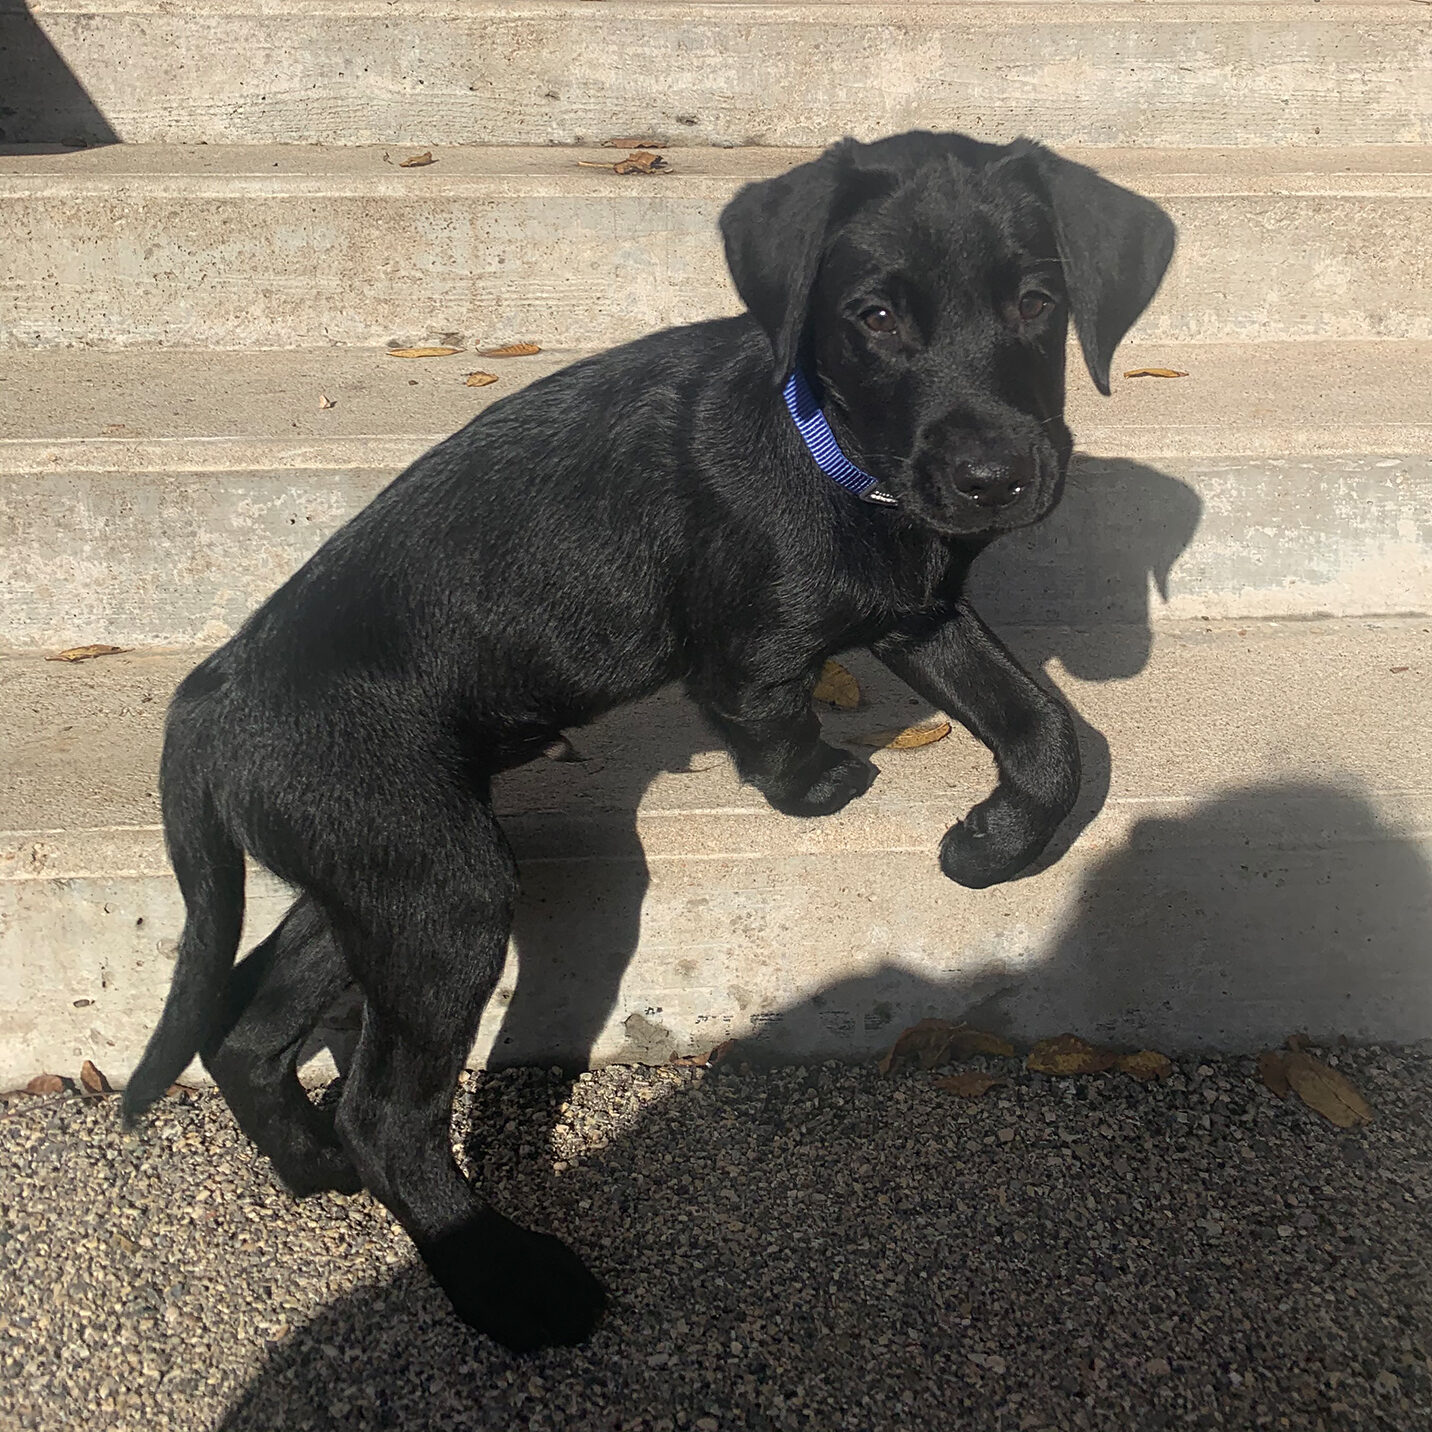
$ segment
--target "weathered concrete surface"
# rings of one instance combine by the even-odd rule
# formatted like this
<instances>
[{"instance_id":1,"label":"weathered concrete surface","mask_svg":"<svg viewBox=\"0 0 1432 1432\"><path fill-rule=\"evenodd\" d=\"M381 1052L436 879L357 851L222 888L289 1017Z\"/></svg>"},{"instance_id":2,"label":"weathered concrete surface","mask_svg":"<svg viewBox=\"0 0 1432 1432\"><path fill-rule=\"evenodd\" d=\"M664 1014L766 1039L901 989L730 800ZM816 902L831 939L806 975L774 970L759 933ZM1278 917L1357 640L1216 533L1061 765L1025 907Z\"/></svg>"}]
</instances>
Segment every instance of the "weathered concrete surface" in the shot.
<instances>
[{"instance_id":1,"label":"weathered concrete surface","mask_svg":"<svg viewBox=\"0 0 1432 1432\"><path fill-rule=\"evenodd\" d=\"M717 213L739 183L809 158L806 150L682 150L671 174L631 178L577 166L580 157L612 159L606 149L439 149L435 165L406 171L385 160L383 150L162 145L0 156L0 346L293 348L316 344L373 345L449 332L484 342L529 335L552 347L599 347L668 324L735 310L715 227ZM1432 257L1411 236L1432 230L1432 146L1353 149L1079 151L1109 175L1164 202L1181 226L1181 249L1165 284L1137 331L1149 340L1432 339Z\"/></svg>"},{"instance_id":2,"label":"weathered concrete surface","mask_svg":"<svg viewBox=\"0 0 1432 1432\"><path fill-rule=\"evenodd\" d=\"M1291 1L1276 3L689 4L685 3L455 3L451 0L205 0L179 5L160 0L30 0L35 16L84 89L64 104L42 91L18 46L0 79L11 100L5 135L34 141L102 137L104 121L130 142L595 143L612 136L659 133L701 144L821 144L848 131L864 137L917 126L963 129L997 139L1030 132L1058 143L1127 145L1336 144L1368 139L1413 143L1432 140L1432 33L1415 5ZM18 29L21 0L4 0L0 25Z\"/></svg>"},{"instance_id":3,"label":"weathered concrete surface","mask_svg":"<svg viewBox=\"0 0 1432 1432\"><path fill-rule=\"evenodd\" d=\"M1160 631L1138 679L1108 683L1072 679L1067 668L1088 665L1089 642L1148 650L1144 634L1043 629L1012 634L1026 661L1053 667L1087 722L1088 818L1107 784L1107 799L1064 858L1040 875L986 892L966 892L942 879L933 860L940 833L989 787L989 757L960 733L925 751L879 753L880 778L868 796L837 817L807 823L778 816L733 780L729 764L679 701L662 697L580 734L585 764L526 768L504 780L499 800L525 872L516 956L482 1031L475 1058L552 1060L595 1042L597 1057L659 1059L739 1033L776 1054L869 1053L903 1024L933 1012L1024 1035L1058 1028L1170 1048L1255 1048L1296 1028L1393 1042L1432 1035L1432 804L1426 712L1432 697L1432 638L1426 621L1190 625ZM74 667L19 654L0 661L0 972L0 1086L93 1056L113 1078L131 1068L166 988L181 913L158 833L153 780L164 703L194 654L132 654ZM855 662L873 699L868 709L825 718L837 740L920 716L924 708ZM251 881L251 930L275 919L285 898L270 879Z\"/></svg>"},{"instance_id":4,"label":"weathered concrete surface","mask_svg":"<svg viewBox=\"0 0 1432 1432\"><path fill-rule=\"evenodd\" d=\"M406 363L376 351L329 350L254 353L12 352L0 381L0 486L0 644L56 647L98 640L128 645L220 641L335 528L415 456L502 394L569 361L571 353L502 362L464 355ZM1403 613L1432 610L1432 343L1298 343L1294 344L1131 344L1121 351L1112 399L1097 396L1073 353L1070 416L1084 448L1060 510L1037 529L1002 540L983 558L975 588L982 610L1012 623L1144 622L1152 579L1168 591L1153 618ZM1180 380L1123 380L1117 373L1138 366L1172 366L1189 374ZM470 390L461 379L477 363L499 372L499 385Z\"/></svg>"}]
</instances>

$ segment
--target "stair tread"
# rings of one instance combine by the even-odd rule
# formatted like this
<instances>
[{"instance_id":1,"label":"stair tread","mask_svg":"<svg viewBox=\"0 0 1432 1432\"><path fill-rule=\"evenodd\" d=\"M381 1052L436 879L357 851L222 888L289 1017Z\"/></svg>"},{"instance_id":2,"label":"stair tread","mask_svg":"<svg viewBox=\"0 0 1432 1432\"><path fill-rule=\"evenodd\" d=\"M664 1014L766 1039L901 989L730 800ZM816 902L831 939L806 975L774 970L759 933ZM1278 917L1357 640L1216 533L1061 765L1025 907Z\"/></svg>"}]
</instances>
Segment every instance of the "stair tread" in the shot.
<instances>
[{"instance_id":1,"label":"stair tread","mask_svg":"<svg viewBox=\"0 0 1432 1432\"><path fill-rule=\"evenodd\" d=\"M582 356L575 351L549 351L522 359L482 358L471 350L435 360L397 360L378 349L333 347L290 350L20 350L6 354L0 381L0 471L85 469L219 471L255 466L282 468L324 465L385 467L406 462L490 403ZM1069 417L1082 451L1132 457L1317 455L1346 452L1401 454L1432 451L1432 341L1372 340L1202 343L1132 341L1117 353L1112 398L1101 398L1086 379L1076 349L1070 349ZM1123 372L1141 367L1170 367L1188 377L1124 379ZM495 385L469 389L462 380L476 368L497 374ZM320 410L320 396L336 405Z\"/></svg>"},{"instance_id":2,"label":"stair tread","mask_svg":"<svg viewBox=\"0 0 1432 1432\"><path fill-rule=\"evenodd\" d=\"M1176 623L1156 630L1143 671L1132 680L1081 680L1069 675L1066 659L1088 672L1089 633L1056 628L1009 631L1010 643L1033 668L1047 666L1075 706L1106 738L1113 757L1108 802L1081 843L1102 844L1149 811L1230 787L1335 780L1427 822L1432 816L1432 738L1424 719L1432 701L1432 626L1424 619ZM742 784L686 702L665 693L607 717L572 737L587 764L538 763L501 778L498 808L517 818L519 844L531 850L582 843L570 827L638 807L650 856L837 848L902 849L926 845L990 785L992 770L986 751L961 731L921 751L876 753L881 776L868 796L827 821L800 821L778 816ZM81 873L119 850L161 861L155 778L164 709L177 682L202 653L142 650L71 666L29 652L0 655L0 684L8 691L0 722L0 878ZM822 714L828 731L845 740L923 719L931 713L871 661L852 657L868 702L859 712ZM42 872L32 871L23 852L39 838L52 855ZM1108 648L1145 639L1133 630L1110 628L1098 635ZM1348 732L1374 732L1376 739L1350 741Z\"/></svg>"},{"instance_id":3,"label":"stair tread","mask_svg":"<svg viewBox=\"0 0 1432 1432\"><path fill-rule=\"evenodd\" d=\"M434 164L403 170L399 162L420 150L416 145L187 144L143 143L68 150L53 145L11 146L0 157L0 196L124 189L142 183L144 193L344 194L456 194L511 189L515 192L608 195L615 184L620 192L698 194L783 172L819 152L808 148L677 146L664 152L672 171L649 176L616 176L581 162L614 163L621 155L612 149L562 145L429 146ZM1233 194L1426 194L1432 191L1432 145L1369 144L1348 146L1099 148L1060 146L1060 152L1156 198Z\"/></svg>"}]
</instances>

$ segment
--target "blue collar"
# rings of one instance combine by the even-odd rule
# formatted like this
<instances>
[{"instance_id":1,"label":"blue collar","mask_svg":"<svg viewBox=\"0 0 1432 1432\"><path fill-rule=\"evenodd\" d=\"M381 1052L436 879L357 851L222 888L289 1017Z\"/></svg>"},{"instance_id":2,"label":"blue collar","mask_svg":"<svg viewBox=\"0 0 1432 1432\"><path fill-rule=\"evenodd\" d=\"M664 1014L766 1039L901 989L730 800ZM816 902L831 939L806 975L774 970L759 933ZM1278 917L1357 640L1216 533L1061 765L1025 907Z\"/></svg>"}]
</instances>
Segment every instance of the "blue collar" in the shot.
<instances>
[{"instance_id":1,"label":"blue collar","mask_svg":"<svg viewBox=\"0 0 1432 1432\"><path fill-rule=\"evenodd\" d=\"M863 500L881 505L896 506L899 500L878 488L878 480L854 464L843 452L822 411L819 400L804 373L798 367L792 373L783 391L784 400L796 428L813 459L822 472L840 487Z\"/></svg>"}]
</instances>

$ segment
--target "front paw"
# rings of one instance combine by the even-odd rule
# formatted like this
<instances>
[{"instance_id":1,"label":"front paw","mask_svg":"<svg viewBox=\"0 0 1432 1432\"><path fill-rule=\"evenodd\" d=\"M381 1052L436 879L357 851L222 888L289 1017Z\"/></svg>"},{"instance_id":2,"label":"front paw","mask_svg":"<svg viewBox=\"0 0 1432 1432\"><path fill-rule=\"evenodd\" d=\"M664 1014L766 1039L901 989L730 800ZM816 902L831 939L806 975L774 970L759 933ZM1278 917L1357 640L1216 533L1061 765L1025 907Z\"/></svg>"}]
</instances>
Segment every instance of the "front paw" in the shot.
<instances>
[{"instance_id":1,"label":"front paw","mask_svg":"<svg viewBox=\"0 0 1432 1432\"><path fill-rule=\"evenodd\" d=\"M786 815L812 817L833 814L864 793L872 783L877 773L871 763L821 742L820 761L813 775L804 773L797 779L768 788L765 793L772 806Z\"/></svg>"},{"instance_id":2,"label":"front paw","mask_svg":"<svg viewBox=\"0 0 1432 1432\"><path fill-rule=\"evenodd\" d=\"M1063 818L1057 814L1041 814L1021 807L997 794L973 808L965 818L947 831L940 846L940 864L944 875L967 888L982 889L1014 878L1039 857Z\"/></svg>"}]
</instances>

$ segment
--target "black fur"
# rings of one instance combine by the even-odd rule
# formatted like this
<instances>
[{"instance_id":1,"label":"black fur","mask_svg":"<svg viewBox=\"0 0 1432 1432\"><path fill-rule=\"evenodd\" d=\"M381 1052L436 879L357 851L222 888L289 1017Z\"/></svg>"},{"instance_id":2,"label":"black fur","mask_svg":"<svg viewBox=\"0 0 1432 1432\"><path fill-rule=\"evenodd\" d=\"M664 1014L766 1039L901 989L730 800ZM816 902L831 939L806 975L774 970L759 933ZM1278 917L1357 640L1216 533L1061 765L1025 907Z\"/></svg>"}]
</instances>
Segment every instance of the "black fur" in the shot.
<instances>
[{"instance_id":1,"label":"black fur","mask_svg":"<svg viewBox=\"0 0 1432 1432\"><path fill-rule=\"evenodd\" d=\"M581 362L502 401L417 461L336 535L180 686L169 715L162 770L164 826L188 913L169 1002L123 1102L135 1119L200 1051L239 1121L294 1190L369 1188L400 1219L463 1319L517 1349L583 1338L605 1303L601 1286L565 1246L507 1223L460 1174L448 1150L452 1091L504 959L517 885L514 860L491 810L490 779L611 708L679 680L731 749L741 775L782 812L812 817L837 810L868 788L872 767L822 741L810 694L826 657L863 646L990 746L999 766L998 786L944 837L939 862L948 877L975 888L1011 878L1037 858L1075 801L1079 758L1070 714L1026 674L960 598L969 563L996 534L1039 520L1057 502L1073 442L1062 418L1067 313L1101 389L1117 342L1153 295L1172 252L1173 226L1158 207L1027 141L1003 148L920 132L862 146L848 140L790 174L742 189L721 217L729 264L749 315L665 331ZM841 444L900 504L871 506L839 490L815 468L783 408L778 389L797 362L815 371ZM294 1072L302 1040L350 979L364 996L363 1029L335 1120L325 1121L304 1096ZM246 852L301 892L286 920L236 969Z\"/></svg>"}]
</instances>

